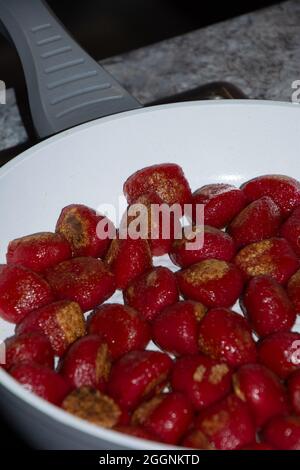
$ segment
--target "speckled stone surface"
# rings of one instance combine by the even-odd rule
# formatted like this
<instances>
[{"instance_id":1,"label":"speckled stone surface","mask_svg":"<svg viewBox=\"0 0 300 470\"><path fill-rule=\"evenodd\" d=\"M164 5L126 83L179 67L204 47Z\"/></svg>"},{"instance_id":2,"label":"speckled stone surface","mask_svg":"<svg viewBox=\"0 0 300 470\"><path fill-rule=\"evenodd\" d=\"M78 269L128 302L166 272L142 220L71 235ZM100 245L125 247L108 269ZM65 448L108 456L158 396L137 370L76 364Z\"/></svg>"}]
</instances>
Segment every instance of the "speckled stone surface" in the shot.
<instances>
[{"instance_id":1,"label":"speckled stone surface","mask_svg":"<svg viewBox=\"0 0 300 470\"><path fill-rule=\"evenodd\" d=\"M10 89L6 91L6 104L0 104L0 150L12 147L16 145L25 141L27 137L27 135L22 123L18 108L16 104L14 91Z\"/></svg>"},{"instance_id":2,"label":"speckled stone surface","mask_svg":"<svg viewBox=\"0 0 300 470\"><path fill-rule=\"evenodd\" d=\"M275 6L248 14L183 35L103 62L109 71L143 103L189 89L208 82L218 80L227 80L238 86L251 98L290 101L292 91L291 82L300 78L300 0L292 0Z\"/></svg>"},{"instance_id":3,"label":"speckled stone surface","mask_svg":"<svg viewBox=\"0 0 300 470\"><path fill-rule=\"evenodd\" d=\"M144 104L153 100L195 87L208 82L219 80L229 81L238 86L252 99L270 99L290 102L292 90L291 85L294 80L300 79L300 0L290 0L279 5L248 14L177 37L119 56L101 62L128 90ZM13 90L9 90L7 104L0 106L0 150L25 141L26 136L15 101Z\"/></svg>"}]
</instances>

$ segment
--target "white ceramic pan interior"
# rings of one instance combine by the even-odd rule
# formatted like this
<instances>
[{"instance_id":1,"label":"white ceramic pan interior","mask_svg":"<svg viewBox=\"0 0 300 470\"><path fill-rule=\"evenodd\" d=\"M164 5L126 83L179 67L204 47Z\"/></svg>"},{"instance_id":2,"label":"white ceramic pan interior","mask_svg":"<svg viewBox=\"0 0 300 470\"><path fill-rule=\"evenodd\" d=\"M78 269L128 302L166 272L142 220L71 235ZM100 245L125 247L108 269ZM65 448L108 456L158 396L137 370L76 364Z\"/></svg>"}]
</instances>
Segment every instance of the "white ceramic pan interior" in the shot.
<instances>
[{"instance_id":1,"label":"white ceramic pan interior","mask_svg":"<svg viewBox=\"0 0 300 470\"><path fill-rule=\"evenodd\" d=\"M239 185L245 181L258 175L271 173L284 174L300 179L300 108L291 104L253 101L217 101L163 106L133 111L98 120L64 132L34 147L15 159L0 170L0 262L5 262L6 247L10 240L25 234L54 229L55 223L62 207L71 203L82 203L97 208L102 203L112 203L117 205L124 180L133 172L145 166L163 162L175 162L182 166L193 190L205 184L213 182L224 182ZM0 391L1 407L18 430L37 447L51 449L161 449L169 447L138 439L94 426L72 416L27 392L4 371L0 369ZM0 340L14 333L13 326L0 319ZM171 265L167 257L155 259L155 264ZM109 301L121 301L121 296L116 294Z\"/></svg>"}]
</instances>

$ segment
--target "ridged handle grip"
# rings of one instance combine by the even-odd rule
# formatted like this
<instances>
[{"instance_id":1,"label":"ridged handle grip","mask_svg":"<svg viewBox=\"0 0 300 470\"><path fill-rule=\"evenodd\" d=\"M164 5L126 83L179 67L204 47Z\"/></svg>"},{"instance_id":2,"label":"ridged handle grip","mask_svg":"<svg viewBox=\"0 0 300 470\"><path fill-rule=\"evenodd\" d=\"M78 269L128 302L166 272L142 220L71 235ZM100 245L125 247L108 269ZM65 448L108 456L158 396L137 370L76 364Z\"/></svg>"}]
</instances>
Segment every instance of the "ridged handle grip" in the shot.
<instances>
[{"instance_id":1,"label":"ridged handle grip","mask_svg":"<svg viewBox=\"0 0 300 470\"><path fill-rule=\"evenodd\" d=\"M27 86L32 117L36 130L40 137L45 137L84 122L123 111L139 108L140 104L107 72L83 50L67 32L43 0L0 0L0 20L8 35L18 51L23 67Z\"/></svg>"}]
</instances>

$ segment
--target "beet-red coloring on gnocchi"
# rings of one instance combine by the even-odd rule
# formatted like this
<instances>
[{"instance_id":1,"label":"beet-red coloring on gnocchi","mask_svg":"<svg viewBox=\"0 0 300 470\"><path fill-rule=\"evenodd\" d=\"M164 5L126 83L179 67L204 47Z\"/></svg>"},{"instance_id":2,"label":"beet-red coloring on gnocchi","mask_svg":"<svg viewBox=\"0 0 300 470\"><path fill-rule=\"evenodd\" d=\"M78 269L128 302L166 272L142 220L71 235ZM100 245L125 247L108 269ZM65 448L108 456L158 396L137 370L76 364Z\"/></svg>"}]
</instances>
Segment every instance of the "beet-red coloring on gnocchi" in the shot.
<instances>
[{"instance_id":1,"label":"beet-red coloring on gnocchi","mask_svg":"<svg viewBox=\"0 0 300 470\"><path fill-rule=\"evenodd\" d=\"M153 341L163 350L177 356L189 354L196 354L199 350L198 341L199 329L199 325L207 310L201 303L192 301L179 301L167 307L161 311L153 321L152 328Z\"/></svg>"},{"instance_id":2,"label":"beet-red coloring on gnocchi","mask_svg":"<svg viewBox=\"0 0 300 470\"><path fill-rule=\"evenodd\" d=\"M263 337L276 332L290 330L294 324L296 319L296 312L284 288L269 276L259 276L251 279L243 295L241 305L244 312L252 327L259 336Z\"/></svg>"},{"instance_id":3,"label":"beet-red coloring on gnocchi","mask_svg":"<svg viewBox=\"0 0 300 470\"><path fill-rule=\"evenodd\" d=\"M107 390L110 395L123 407L129 409L133 409L142 401L160 392L165 385L171 369L172 361L170 357L162 352L154 351L133 351L126 354L116 361L112 368Z\"/></svg>"},{"instance_id":4,"label":"beet-red coloring on gnocchi","mask_svg":"<svg viewBox=\"0 0 300 470\"><path fill-rule=\"evenodd\" d=\"M242 448L241 450L256 451L265 451L274 450L274 448L269 444L265 442L254 442Z\"/></svg>"},{"instance_id":5,"label":"beet-red coloring on gnocchi","mask_svg":"<svg viewBox=\"0 0 300 470\"><path fill-rule=\"evenodd\" d=\"M60 263L54 267L47 270L45 275L57 300L71 300L77 302L84 312L94 308L109 298L115 292L115 282L114 275L109 271L101 260L90 257L79 257Z\"/></svg>"},{"instance_id":6,"label":"beet-red coloring on gnocchi","mask_svg":"<svg viewBox=\"0 0 300 470\"><path fill-rule=\"evenodd\" d=\"M58 301L36 310L27 315L19 324L16 329L17 335L34 332L39 332L47 337L56 355L62 356L70 345L78 338L84 335L86 331L84 317L81 308L76 302L68 301Z\"/></svg>"},{"instance_id":7,"label":"beet-red coloring on gnocchi","mask_svg":"<svg viewBox=\"0 0 300 470\"><path fill-rule=\"evenodd\" d=\"M222 400L201 412L195 423L195 428L203 433L208 439L215 449L222 450L236 450L241 448L255 440L255 425L248 405L232 394Z\"/></svg>"},{"instance_id":8,"label":"beet-red coloring on gnocchi","mask_svg":"<svg viewBox=\"0 0 300 470\"><path fill-rule=\"evenodd\" d=\"M134 204L128 207L125 215L122 220L122 227L127 230L129 234L131 230L139 232L141 238L147 239L153 256L161 256L169 252L174 238L174 234L181 226L180 222L181 212L177 215L171 211L168 205L154 192L141 195L137 198Z\"/></svg>"},{"instance_id":9,"label":"beet-red coloring on gnocchi","mask_svg":"<svg viewBox=\"0 0 300 470\"><path fill-rule=\"evenodd\" d=\"M248 201L251 202L265 196L270 196L280 209L283 216L287 216L290 212L300 204L300 183L293 178L282 175L264 175L255 178L243 184L241 188Z\"/></svg>"},{"instance_id":10,"label":"beet-red coloring on gnocchi","mask_svg":"<svg viewBox=\"0 0 300 470\"><path fill-rule=\"evenodd\" d=\"M228 227L228 232L233 238L237 246L240 247L278 235L278 231L281 221L281 213L279 208L270 197L265 196L251 203L240 212L233 220Z\"/></svg>"},{"instance_id":11,"label":"beet-red coloring on gnocchi","mask_svg":"<svg viewBox=\"0 0 300 470\"><path fill-rule=\"evenodd\" d=\"M289 376L287 384L289 397L292 408L294 412L295 413L300 416L300 367L299 369Z\"/></svg>"},{"instance_id":12,"label":"beet-red coloring on gnocchi","mask_svg":"<svg viewBox=\"0 0 300 470\"><path fill-rule=\"evenodd\" d=\"M54 352L48 339L44 336L38 333L26 333L26 334L11 337L5 340L5 361L4 368L8 370L13 366L24 362L31 363L35 363L49 367L50 369L54 367Z\"/></svg>"},{"instance_id":13,"label":"beet-red coloring on gnocchi","mask_svg":"<svg viewBox=\"0 0 300 470\"><path fill-rule=\"evenodd\" d=\"M21 266L15 265L3 265L0 270L0 317L9 322L14 323L18 323L29 313L34 310L45 306L53 301L53 295L50 287L46 280L36 273Z\"/></svg>"},{"instance_id":14,"label":"beet-red coloring on gnocchi","mask_svg":"<svg viewBox=\"0 0 300 470\"><path fill-rule=\"evenodd\" d=\"M300 368L300 334L295 332L279 332L268 336L258 343L258 360L281 378L286 379L291 373Z\"/></svg>"},{"instance_id":15,"label":"beet-red coloring on gnocchi","mask_svg":"<svg viewBox=\"0 0 300 470\"><path fill-rule=\"evenodd\" d=\"M74 343L69 349L66 355L61 361L60 368L59 367L60 372L72 386L74 388L79 388L85 386L92 387L101 391L104 391L108 380L111 367L111 358L109 353L109 349L107 343L103 339L96 335L87 335Z\"/></svg>"},{"instance_id":16,"label":"beet-red coloring on gnocchi","mask_svg":"<svg viewBox=\"0 0 300 470\"><path fill-rule=\"evenodd\" d=\"M242 272L246 279L250 279L251 277L263 275L268 275L281 284L285 284L289 279L297 270L299 266L299 261L289 244L285 239L275 237L250 244L241 249L235 258L235 263Z\"/></svg>"},{"instance_id":17,"label":"beet-red coloring on gnocchi","mask_svg":"<svg viewBox=\"0 0 300 470\"><path fill-rule=\"evenodd\" d=\"M130 307L119 304L104 304L95 310L89 319L88 326L88 330L90 334L96 334L103 337L107 344L113 360L114 360L133 350L144 349L150 341L151 334L149 325L136 310Z\"/></svg>"},{"instance_id":18,"label":"beet-red coloring on gnocchi","mask_svg":"<svg viewBox=\"0 0 300 470\"><path fill-rule=\"evenodd\" d=\"M206 306L211 308L216 307L229 307L233 305L241 294L243 287L243 280L241 272L234 264L219 260L209 259L190 266L176 273L177 280L180 292L184 298L191 299L202 303Z\"/></svg>"},{"instance_id":19,"label":"beet-red coloring on gnocchi","mask_svg":"<svg viewBox=\"0 0 300 470\"><path fill-rule=\"evenodd\" d=\"M52 370L48 367L35 363L21 363L12 367L9 374L22 385L27 390L48 401L53 404L60 405L63 400L70 390L70 384L62 376Z\"/></svg>"},{"instance_id":20,"label":"beet-red coloring on gnocchi","mask_svg":"<svg viewBox=\"0 0 300 470\"><path fill-rule=\"evenodd\" d=\"M287 384L288 388L288 392L291 405L294 413L298 415L300 415L300 369L298 370L297 370L289 376Z\"/></svg>"},{"instance_id":21,"label":"beet-red coloring on gnocchi","mask_svg":"<svg viewBox=\"0 0 300 470\"><path fill-rule=\"evenodd\" d=\"M193 222L198 223L195 219L196 214L195 207L198 204L204 204L204 221L205 225L209 225L214 227L221 228L225 227L246 205L247 201L242 191L234 186L229 184L218 183L220 184L211 184L203 186L194 192L192 196L193 212Z\"/></svg>"},{"instance_id":22,"label":"beet-red coloring on gnocchi","mask_svg":"<svg viewBox=\"0 0 300 470\"><path fill-rule=\"evenodd\" d=\"M117 238L117 239L112 240L110 247L105 258L105 264L114 274L117 289L125 289L131 281L144 272L152 267L152 256L149 244L147 240L139 238L135 239L128 238L122 239Z\"/></svg>"},{"instance_id":23,"label":"beet-red coloring on gnocchi","mask_svg":"<svg viewBox=\"0 0 300 470\"><path fill-rule=\"evenodd\" d=\"M297 313L300 313L300 270L298 270L290 279L288 283L287 288L288 295Z\"/></svg>"},{"instance_id":24,"label":"beet-red coloring on gnocchi","mask_svg":"<svg viewBox=\"0 0 300 470\"><path fill-rule=\"evenodd\" d=\"M288 412L288 406L286 390L276 375L265 367L259 364L247 364L240 367L233 377L234 391L237 396L248 405L254 417L256 425L260 427L266 424L274 416L285 414Z\"/></svg>"},{"instance_id":25,"label":"beet-red coloring on gnocchi","mask_svg":"<svg viewBox=\"0 0 300 470\"><path fill-rule=\"evenodd\" d=\"M225 397L231 391L231 384L232 372L229 366L224 363L215 361L208 357L198 353L197 355L185 356L176 360L171 376L171 381L172 389L183 393L192 405L195 410L201 410L207 407Z\"/></svg>"},{"instance_id":26,"label":"beet-red coloring on gnocchi","mask_svg":"<svg viewBox=\"0 0 300 470\"><path fill-rule=\"evenodd\" d=\"M8 264L16 264L21 265L36 272L42 272L46 269L68 259L72 256L71 248L69 243L65 237L58 233L44 232L38 233L22 237L14 240L9 243L6 256Z\"/></svg>"},{"instance_id":27,"label":"beet-red coloring on gnocchi","mask_svg":"<svg viewBox=\"0 0 300 470\"><path fill-rule=\"evenodd\" d=\"M244 318L238 314L228 309L219 308L208 311L200 324L199 331L199 345L200 351L217 361L224 362L234 368L247 363L256 362L257 355L255 342L252 337L250 326Z\"/></svg>"},{"instance_id":28,"label":"beet-red coloring on gnocchi","mask_svg":"<svg viewBox=\"0 0 300 470\"><path fill-rule=\"evenodd\" d=\"M175 276L172 271L165 267L159 266L145 272L131 282L123 292L125 304L130 306L139 311L143 318L149 321L151 321L166 307L173 304L179 300L179 294Z\"/></svg>"},{"instance_id":29,"label":"beet-red coloring on gnocchi","mask_svg":"<svg viewBox=\"0 0 300 470\"><path fill-rule=\"evenodd\" d=\"M138 198L142 195L151 192L156 192L163 202L170 205L177 204L183 205L191 202L191 192L189 184L185 177L182 168L176 164L170 163L161 164L150 166L137 171L128 178L124 184L123 190L126 198L129 204L135 203Z\"/></svg>"},{"instance_id":30,"label":"beet-red coloring on gnocchi","mask_svg":"<svg viewBox=\"0 0 300 470\"><path fill-rule=\"evenodd\" d=\"M132 418L133 424L143 426L146 431L156 436L162 442L169 444L176 444L188 429L192 421L193 413L189 401L183 394L176 392L170 392L172 393L161 394L154 397L147 402L141 404L134 412Z\"/></svg>"},{"instance_id":31,"label":"beet-red coloring on gnocchi","mask_svg":"<svg viewBox=\"0 0 300 470\"><path fill-rule=\"evenodd\" d=\"M292 213L289 217L282 225L280 229L280 235L287 240L298 257L300 257L300 207L297 207Z\"/></svg>"},{"instance_id":32,"label":"beet-red coloring on gnocchi","mask_svg":"<svg viewBox=\"0 0 300 470\"><path fill-rule=\"evenodd\" d=\"M111 221L106 217L96 212L95 210L80 204L73 204L63 208L56 225L56 232L62 234L68 241L71 247L73 256L76 257L89 256L99 258L104 256L110 244L109 230L113 229L114 227ZM98 230L98 225L101 221L104 229L100 236L100 230Z\"/></svg>"},{"instance_id":33,"label":"beet-red coloring on gnocchi","mask_svg":"<svg viewBox=\"0 0 300 470\"><path fill-rule=\"evenodd\" d=\"M292 416L278 416L269 421L263 431L263 435L266 442L270 444L277 450L300 450L300 417L291 415Z\"/></svg>"},{"instance_id":34,"label":"beet-red coloring on gnocchi","mask_svg":"<svg viewBox=\"0 0 300 470\"><path fill-rule=\"evenodd\" d=\"M232 238L226 233L213 227L207 226L204 227L190 226L183 229L182 237L174 240L170 252L170 258L174 264L183 268L187 267L198 262L208 259L216 259L225 261L229 261L232 259L236 252L235 244Z\"/></svg>"}]
</instances>

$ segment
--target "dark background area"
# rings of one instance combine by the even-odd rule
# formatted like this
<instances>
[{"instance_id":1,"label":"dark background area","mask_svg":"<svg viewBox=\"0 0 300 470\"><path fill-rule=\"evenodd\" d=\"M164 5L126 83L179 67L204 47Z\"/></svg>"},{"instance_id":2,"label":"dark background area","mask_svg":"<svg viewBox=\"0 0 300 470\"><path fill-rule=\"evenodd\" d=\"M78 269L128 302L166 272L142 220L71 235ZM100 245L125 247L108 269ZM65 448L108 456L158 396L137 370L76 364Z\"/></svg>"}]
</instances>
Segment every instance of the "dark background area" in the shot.
<instances>
[{"instance_id":1,"label":"dark background area","mask_svg":"<svg viewBox=\"0 0 300 470\"><path fill-rule=\"evenodd\" d=\"M244 0L238 4L233 1L219 2L212 0L195 2L191 0L89 0L80 1L67 0L49 0L48 3L77 40L94 58L98 60L119 54L163 40L220 21L263 7L280 2L275 0ZM16 88L19 101L24 99L26 93L22 69L16 53L6 40L0 37L0 78L6 82L7 86ZM1 449L25 449L26 445L10 428L10 424L0 420L1 438Z\"/></svg>"}]
</instances>

